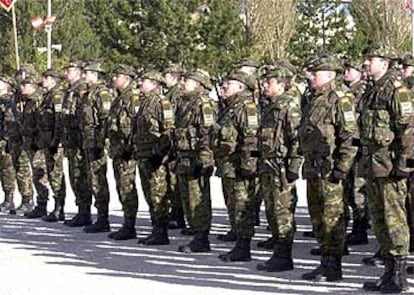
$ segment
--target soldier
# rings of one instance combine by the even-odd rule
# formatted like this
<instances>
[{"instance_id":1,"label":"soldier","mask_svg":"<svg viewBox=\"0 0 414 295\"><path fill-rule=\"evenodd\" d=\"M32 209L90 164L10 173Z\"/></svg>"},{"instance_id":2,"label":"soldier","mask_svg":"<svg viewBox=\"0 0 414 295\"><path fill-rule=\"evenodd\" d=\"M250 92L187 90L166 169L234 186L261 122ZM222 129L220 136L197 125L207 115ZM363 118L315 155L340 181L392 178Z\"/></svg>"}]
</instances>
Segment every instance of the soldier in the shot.
<instances>
[{"instance_id":1,"label":"soldier","mask_svg":"<svg viewBox=\"0 0 414 295\"><path fill-rule=\"evenodd\" d=\"M90 210L92 201L91 196L91 189L88 182L86 155L82 147L82 142L79 118L77 112L83 96L86 92L86 86L82 78L82 63L77 61L71 61L66 68L65 73L65 77L69 85L68 89L66 89L62 105L62 111L61 118L62 126L61 141L66 153L68 161L70 182L76 199L76 204L78 207L78 212L71 220L65 220L64 224L71 227L78 227L90 225L92 222Z\"/></svg>"},{"instance_id":2,"label":"soldier","mask_svg":"<svg viewBox=\"0 0 414 295\"><path fill-rule=\"evenodd\" d=\"M44 151L41 147L39 141L39 107L42 102L43 94L42 89L39 84L40 82L38 75L30 74L25 77L21 84L21 92L23 96L23 102L22 107L19 111L19 123L20 133L22 136L24 150L26 151L29 157L33 176L33 183L36 189L37 195L37 203L35 208L24 215L28 218L39 218L47 215L48 187L47 169Z\"/></svg>"},{"instance_id":3,"label":"soldier","mask_svg":"<svg viewBox=\"0 0 414 295\"><path fill-rule=\"evenodd\" d=\"M182 233L187 233L185 221L183 205L177 183L177 178L172 168L177 164L172 158L167 165L168 169L168 189L167 194L170 201L170 205L171 209L170 214L169 229L183 229ZM175 65L171 65L166 69L164 71L164 76L166 87L168 91L166 95L171 102L173 106L175 114L177 108L178 100L181 94L180 84L181 76L181 71L179 67Z\"/></svg>"},{"instance_id":4,"label":"soldier","mask_svg":"<svg viewBox=\"0 0 414 295\"><path fill-rule=\"evenodd\" d=\"M220 111L218 121L214 129L214 155L217 165L217 176L222 177L223 192L230 219L231 226L237 239L236 246L229 252L218 257L224 261L247 261L251 260L250 248L251 238L253 237L257 204L255 183L257 164L257 132L259 125L259 115L257 107L253 99L254 86L248 76L242 72L234 72L227 77L224 86L224 100L225 108Z\"/></svg>"},{"instance_id":5,"label":"soldier","mask_svg":"<svg viewBox=\"0 0 414 295\"><path fill-rule=\"evenodd\" d=\"M390 67L393 55L390 49L374 44L367 52L365 64L367 73L374 83L368 85L365 93L361 100L361 108L359 122L361 133L360 143L362 148L361 169L362 175L367 178L368 201L371 214L373 229L379 243L381 253L385 263L385 270L380 279L375 282L364 282L364 290L379 291L383 293L399 293L408 289L406 269L406 263L408 254L409 234L405 204L407 196L407 181L412 171L413 152L414 118L413 94L398 78L398 73Z\"/></svg>"},{"instance_id":6,"label":"soldier","mask_svg":"<svg viewBox=\"0 0 414 295\"><path fill-rule=\"evenodd\" d=\"M345 196L346 212L348 212L348 204L352 209L352 219L353 217L352 232L347 237L347 245L360 245L368 243L367 231L369 227L369 216L365 184L365 179L359 175L358 170L359 170L358 163L360 157L360 153L358 153L352 168L343 183ZM356 112L358 116L360 99L364 92L366 87L366 82L363 78L363 68L362 61L358 60L352 60L348 59L345 63L345 73L344 78L345 84L349 87L355 98Z\"/></svg>"},{"instance_id":7,"label":"soldier","mask_svg":"<svg viewBox=\"0 0 414 295\"><path fill-rule=\"evenodd\" d=\"M21 112L23 108L23 97L21 93L20 85L22 81L28 74L35 73L35 68L31 65L23 65L20 70L17 71L15 76L17 84L9 104L6 105L4 124L4 128L7 138L6 152L12 153L13 166L16 172L16 177L18 189L23 198L21 204L16 209L17 214L25 214L32 211L34 207L33 200L33 183L32 172L30 166L30 161L27 152L23 149L22 134L21 136L19 125L21 121Z\"/></svg>"},{"instance_id":8,"label":"soldier","mask_svg":"<svg viewBox=\"0 0 414 295\"><path fill-rule=\"evenodd\" d=\"M39 108L39 147L44 150L47 168L48 178L54 195L55 203L54 210L48 215L42 218L45 221L51 222L64 221L64 208L66 193L66 189L65 178L63 168L63 149L60 144L60 135L61 127L60 116L62 108L62 104L64 93L61 83L62 76L58 73L52 70L47 70L43 75L42 85L46 92Z\"/></svg>"},{"instance_id":9,"label":"soldier","mask_svg":"<svg viewBox=\"0 0 414 295\"><path fill-rule=\"evenodd\" d=\"M124 214L124 221L122 227L117 231L110 233L108 237L115 240L124 240L136 238L136 231L135 227L138 208L138 196L135 182L136 176L136 168L137 164L133 156L133 147L132 142L133 130L137 112L139 105L139 92L133 80L135 73L132 67L125 65L119 65L114 72L113 84L117 92L116 98L112 105L108 119L107 132L110 143L109 152L110 156L113 160L113 167L118 195L121 203ZM148 175L142 175L144 178Z\"/></svg>"},{"instance_id":10,"label":"soldier","mask_svg":"<svg viewBox=\"0 0 414 295\"><path fill-rule=\"evenodd\" d=\"M167 170L166 165L170 151L172 135L174 127L174 117L172 103L162 94L162 88L164 80L160 72L151 70L141 74L140 91L142 95L137 116L134 138L133 139L135 154L139 162L139 169L142 176L141 183L146 200L149 206L153 229L151 234L145 238L139 240L139 244L152 245L164 245L169 244L168 231L168 202L166 193L167 191Z\"/></svg>"},{"instance_id":11,"label":"soldier","mask_svg":"<svg viewBox=\"0 0 414 295\"><path fill-rule=\"evenodd\" d=\"M174 144L174 148L177 155L177 161L175 170L178 180L178 185L183 205L187 219L191 229L195 232L195 236L190 243L179 247L178 251L187 253L194 252L206 252L210 251L210 244L208 238L211 222L210 175L211 177L214 167L214 159L210 144L211 128L216 120L216 115L214 103L208 96L208 92L213 88L208 73L200 70L194 70L185 74L183 80L183 92L179 99L175 115L176 119Z\"/></svg>"},{"instance_id":12,"label":"soldier","mask_svg":"<svg viewBox=\"0 0 414 295\"><path fill-rule=\"evenodd\" d=\"M290 92L292 79L295 73L279 65L265 72L264 95L268 101L265 108L261 110L261 122L259 132L259 145L260 155L258 169L260 177L262 196L265 202L267 219L272 232L274 248L272 257L264 263L259 263L256 269L272 272L284 271L293 269L292 248L296 224L294 216L297 200L294 181L299 177L299 170L303 159L298 153L299 144L297 135L301 114L298 97Z\"/></svg>"},{"instance_id":13,"label":"soldier","mask_svg":"<svg viewBox=\"0 0 414 295\"><path fill-rule=\"evenodd\" d=\"M104 150L105 144L105 126L111 106L112 100L112 95L104 81L104 76L105 72L99 62L89 62L83 69L83 75L84 81L87 86L87 91L80 99L77 112L80 125L79 126L82 138L82 148L85 154L89 186L95 198L95 206L97 209L97 219L95 223L84 227L84 232L89 233L107 232L111 230L108 218L109 212L109 190L106 176L107 170L107 157ZM89 204L93 200L84 200Z\"/></svg>"},{"instance_id":14,"label":"soldier","mask_svg":"<svg viewBox=\"0 0 414 295\"><path fill-rule=\"evenodd\" d=\"M342 279L342 258L345 241L345 228L343 190L342 183L351 167L357 150L352 144L353 139L357 134L357 124L354 109L354 98L352 93L344 93L336 89L336 74L344 71L338 59L331 55L326 54L319 56L310 70L312 74L311 81L312 92L302 111L302 116L299 132L300 150L304 157L303 172L303 178L307 180L308 206L312 224L322 253L320 265L313 271L302 275L302 279L309 280L320 279L324 277L329 281L337 281Z\"/></svg>"},{"instance_id":15,"label":"soldier","mask_svg":"<svg viewBox=\"0 0 414 295\"><path fill-rule=\"evenodd\" d=\"M7 136L5 128L5 120L6 110L11 102L12 93L13 81L10 77L4 76L0 76L0 176L3 190L5 197L4 202L0 206L0 212L8 212L11 214L16 214L13 198L14 196L16 174L15 170L13 166L13 160L12 155L10 151L6 150L7 146Z\"/></svg>"}]
</instances>

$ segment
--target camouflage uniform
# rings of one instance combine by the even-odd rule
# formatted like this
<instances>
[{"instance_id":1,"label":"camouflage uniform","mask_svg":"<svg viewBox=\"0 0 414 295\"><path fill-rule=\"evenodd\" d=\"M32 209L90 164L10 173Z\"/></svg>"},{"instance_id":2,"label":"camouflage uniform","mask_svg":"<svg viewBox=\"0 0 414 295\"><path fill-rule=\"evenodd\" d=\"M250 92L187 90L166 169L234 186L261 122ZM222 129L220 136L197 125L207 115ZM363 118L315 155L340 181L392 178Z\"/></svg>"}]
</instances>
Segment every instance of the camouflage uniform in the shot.
<instances>
[{"instance_id":1,"label":"camouflage uniform","mask_svg":"<svg viewBox=\"0 0 414 295\"><path fill-rule=\"evenodd\" d=\"M360 142L362 146L361 171L362 175L367 178L368 199L372 220L372 226L380 246L380 250L385 262L385 272L378 282L368 282L364 284L364 289L371 290L379 290L383 292L400 292L408 289L406 274L406 261L408 254L409 232L405 204L407 196L407 179L413 170L412 165L414 147L413 143L414 127L414 95L404 84L398 81L397 74L394 70L390 69L384 75L368 86L361 102L361 113L359 121L361 133ZM386 59L390 56L386 48L372 47L367 56L369 63L371 57Z\"/></svg>"},{"instance_id":2,"label":"camouflage uniform","mask_svg":"<svg viewBox=\"0 0 414 295\"><path fill-rule=\"evenodd\" d=\"M61 121L62 125L61 142L65 150L68 161L70 183L76 199L76 204L78 207L78 214L70 220L65 220L65 225L70 226L81 226L91 224L90 209L92 201L91 196L92 192L88 182L88 179L86 154L82 147L82 141L79 118L77 112L83 96L86 92L86 86L81 78L66 89L62 105ZM67 68L72 67L81 68L81 62L70 62Z\"/></svg>"},{"instance_id":3,"label":"camouflage uniform","mask_svg":"<svg viewBox=\"0 0 414 295\"><path fill-rule=\"evenodd\" d=\"M10 103L10 100L12 96L12 93L8 93L1 97L0 98L0 177L5 198L4 202L0 206L0 212L6 212L15 213L13 198L15 187L16 172L13 166L13 161L11 153L7 149L7 136L5 126L5 120L6 110ZM0 81L1 80L6 83L9 83L10 87L12 86L11 78L7 77L0 77Z\"/></svg>"},{"instance_id":4,"label":"camouflage uniform","mask_svg":"<svg viewBox=\"0 0 414 295\"><path fill-rule=\"evenodd\" d=\"M111 106L112 100L112 95L110 91L103 81L98 79L95 85L87 85L87 91L80 99L77 110L79 122L79 126L82 138L82 148L85 153L89 185L91 191L95 198L95 206L97 209L98 215L97 222L84 228L84 232L92 233L105 231L109 231L109 223L108 219L109 209L109 189L106 175L107 173L107 157L104 150L105 144L105 126ZM89 63L83 69L85 72L90 71L99 74L104 72L99 63ZM91 198L86 202L91 203Z\"/></svg>"},{"instance_id":5,"label":"camouflage uniform","mask_svg":"<svg viewBox=\"0 0 414 295\"><path fill-rule=\"evenodd\" d=\"M36 218L41 217L47 214L48 188L49 184L47 174L47 169L44 151L40 146L39 139L39 109L43 96L40 86L37 86L37 90L30 96L23 96L23 102L22 107L19 111L19 123L20 133L22 136L24 150L26 151L29 157L33 176L33 183L36 189L37 195L37 204L34 210L24 215L30 218ZM39 83L39 78L36 76L27 76L21 84L35 84Z\"/></svg>"},{"instance_id":6,"label":"camouflage uniform","mask_svg":"<svg viewBox=\"0 0 414 295\"><path fill-rule=\"evenodd\" d=\"M272 258L266 262L257 266L258 270L277 271L293 269L292 252L293 239L296 228L294 216L297 200L294 181L298 177L302 159L298 152L299 143L297 136L301 114L298 98L294 91L287 91L280 96L267 98L269 102L261 112L261 122L259 132L259 149L261 153L259 160L258 171L261 183L261 195L265 202L267 219L272 233L274 245L274 252ZM272 70L266 74L266 78L288 79L294 75L290 72L280 67Z\"/></svg>"},{"instance_id":7,"label":"camouflage uniform","mask_svg":"<svg viewBox=\"0 0 414 295\"><path fill-rule=\"evenodd\" d=\"M255 198L257 195L256 189L257 149L257 132L259 125L259 113L257 107L252 98L254 87L248 81L248 77L244 74L240 72L231 73L227 78L229 81L234 80L238 81L246 85L246 90L226 99L226 107L219 112L218 121L215 127L213 147L214 147L214 155L217 165L217 176L222 177L223 192L232 225L235 230L237 241L235 248L227 254L220 255L219 258L225 261L243 261L250 260L250 241L254 234L254 230L257 200Z\"/></svg>"},{"instance_id":8,"label":"camouflage uniform","mask_svg":"<svg viewBox=\"0 0 414 295\"><path fill-rule=\"evenodd\" d=\"M167 171L166 164L171 145L171 137L174 126L174 119L173 108L170 101L163 95L162 96L159 89L142 96L138 112L133 140L135 152L139 160L139 168L141 177L141 184L145 197L150 209L151 220L153 227L152 234L144 239L140 240L140 243L149 244L169 244L167 229L168 225L168 202L166 194L167 190ZM141 79L145 79L163 83L163 79L160 73L154 71L150 71L141 75Z\"/></svg>"},{"instance_id":9,"label":"camouflage uniform","mask_svg":"<svg viewBox=\"0 0 414 295\"><path fill-rule=\"evenodd\" d=\"M189 245L184 246L180 246L179 251L184 252L205 252L210 250L208 236L211 224L210 177L214 167L214 160L212 151L210 147L211 126L216 122L216 115L214 102L208 98L208 92L212 87L208 73L199 70L195 70L186 74L184 78L194 80L200 83L200 89L191 94L184 94L180 97L175 115L176 119L176 125L174 143L174 149L177 155L177 163L175 171L177 175L179 191L181 194L182 202L187 219L191 229L195 231L195 237Z\"/></svg>"},{"instance_id":10,"label":"camouflage uniform","mask_svg":"<svg viewBox=\"0 0 414 295\"><path fill-rule=\"evenodd\" d=\"M117 190L124 214L124 223L122 228L117 232L110 233L109 237L116 240L122 240L136 237L135 225L138 208L138 198L136 186L136 169L137 163L132 156L133 149L132 142L133 131L136 115L139 105L139 92L134 82L131 81L127 87L122 90L118 90L118 94L112 105L108 122L107 132L110 143L109 153L113 161L113 166ZM133 69L125 65L121 65L115 70L115 74L120 74L134 77L134 73Z\"/></svg>"},{"instance_id":11,"label":"camouflage uniform","mask_svg":"<svg viewBox=\"0 0 414 295\"><path fill-rule=\"evenodd\" d=\"M64 207L66 195L66 186L63 168L63 149L60 145L60 135L61 127L60 116L62 108L62 103L64 95L64 91L59 82L57 82L56 86L45 93L41 104L39 108L39 135L40 133L39 147L44 150L47 168L48 178L54 195L55 203L55 209L43 220L53 222L58 220L64 220ZM50 76L56 79L61 79L61 77L58 73L49 70L42 75L45 77Z\"/></svg>"},{"instance_id":12,"label":"camouflage uniform","mask_svg":"<svg viewBox=\"0 0 414 295\"><path fill-rule=\"evenodd\" d=\"M341 261L345 240L344 199L342 182L352 165L357 149L352 144L352 140L357 134L357 127L354 109L354 96L350 93L344 93L336 90L335 81L331 81L315 91L303 109L301 125L299 131L300 149L304 156L303 173L303 178L307 180L307 192L309 212L316 237L322 252L321 264L316 270L303 275L303 279L314 279L323 276L332 281L342 279ZM335 57L328 55L319 58L312 67L312 71L342 71L341 66Z\"/></svg>"}]
</instances>

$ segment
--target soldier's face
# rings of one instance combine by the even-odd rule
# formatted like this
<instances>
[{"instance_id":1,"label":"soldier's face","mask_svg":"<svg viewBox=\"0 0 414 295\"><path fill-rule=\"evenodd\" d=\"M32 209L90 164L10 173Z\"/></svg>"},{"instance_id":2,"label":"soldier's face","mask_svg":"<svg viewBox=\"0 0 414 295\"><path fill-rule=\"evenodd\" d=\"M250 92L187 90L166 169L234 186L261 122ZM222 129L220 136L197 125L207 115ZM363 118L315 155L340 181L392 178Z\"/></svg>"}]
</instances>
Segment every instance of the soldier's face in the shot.
<instances>
[{"instance_id":1,"label":"soldier's face","mask_svg":"<svg viewBox=\"0 0 414 295\"><path fill-rule=\"evenodd\" d=\"M157 86L156 82L153 81L149 79L143 79L140 85L140 91L145 94L149 93L150 92L156 88Z\"/></svg>"},{"instance_id":2,"label":"soldier's face","mask_svg":"<svg viewBox=\"0 0 414 295\"><path fill-rule=\"evenodd\" d=\"M264 83L263 85L264 89L264 94L269 97L278 96L284 93L285 89L285 84L283 83L277 82L279 81L275 78L273 77L271 78L267 78Z\"/></svg>"},{"instance_id":3,"label":"soldier's face","mask_svg":"<svg viewBox=\"0 0 414 295\"><path fill-rule=\"evenodd\" d=\"M311 81L310 79L311 84L311 88L312 88L316 90L320 89L328 83L332 81L335 77L335 72L331 71L314 71L316 72L312 72Z\"/></svg>"},{"instance_id":4,"label":"soldier's face","mask_svg":"<svg viewBox=\"0 0 414 295\"><path fill-rule=\"evenodd\" d=\"M404 78L413 77L414 75L414 66L404 65L401 71L402 77Z\"/></svg>"},{"instance_id":5,"label":"soldier's face","mask_svg":"<svg viewBox=\"0 0 414 295\"><path fill-rule=\"evenodd\" d=\"M25 83L21 85L21 91L23 95L25 95L29 96L36 92L36 89L37 91L36 85L32 84L29 84Z\"/></svg>"},{"instance_id":6,"label":"soldier's face","mask_svg":"<svg viewBox=\"0 0 414 295\"><path fill-rule=\"evenodd\" d=\"M2 95L6 93L7 93L8 89L8 84L1 80L0 81L0 94Z\"/></svg>"},{"instance_id":7,"label":"soldier's face","mask_svg":"<svg viewBox=\"0 0 414 295\"><path fill-rule=\"evenodd\" d=\"M116 89L121 90L123 90L129 83L129 78L127 75L119 74L118 74L113 77L113 85Z\"/></svg>"},{"instance_id":8,"label":"soldier's face","mask_svg":"<svg viewBox=\"0 0 414 295\"><path fill-rule=\"evenodd\" d=\"M74 67L70 67L65 70L65 77L68 82L71 83L75 82L81 78L81 72L79 68Z\"/></svg>"},{"instance_id":9,"label":"soldier's face","mask_svg":"<svg viewBox=\"0 0 414 295\"><path fill-rule=\"evenodd\" d=\"M165 82L167 87L171 87L177 84L180 80L180 75L177 73L166 73L164 77L165 78Z\"/></svg>"},{"instance_id":10,"label":"soldier's face","mask_svg":"<svg viewBox=\"0 0 414 295\"><path fill-rule=\"evenodd\" d=\"M183 89L185 93L189 93L193 92L197 90L199 86L199 83L192 79L187 78L183 79Z\"/></svg>"},{"instance_id":11,"label":"soldier's face","mask_svg":"<svg viewBox=\"0 0 414 295\"><path fill-rule=\"evenodd\" d=\"M97 72L91 71L87 71L83 73L83 77L85 81L85 83L90 84L96 83L97 79L98 79Z\"/></svg>"},{"instance_id":12,"label":"soldier's face","mask_svg":"<svg viewBox=\"0 0 414 295\"><path fill-rule=\"evenodd\" d=\"M42 87L48 89L48 90L52 88L56 85L56 82L54 78L50 76L45 76L47 77L43 77L42 82Z\"/></svg>"},{"instance_id":13,"label":"soldier's face","mask_svg":"<svg viewBox=\"0 0 414 295\"><path fill-rule=\"evenodd\" d=\"M386 59L379 57L368 57L364 63L366 71L368 76L373 78L376 79L380 78L387 71L389 64L389 63Z\"/></svg>"},{"instance_id":14,"label":"soldier's face","mask_svg":"<svg viewBox=\"0 0 414 295\"><path fill-rule=\"evenodd\" d=\"M223 91L224 97L230 97L244 90L243 84L240 82L236 80L227 80L226 82L225 80L223 87Z\"/></svg>"},{"instance_id":15,"label":"soldier's face","mask_svg":"<svg viewBox=\"0 0 414 295\"><path fill-rule=\"evenodd\" d=\"M347 82L352 83L356 82L360 80L362 76L362 73L354 68L352 67L347 67L345 71L344 80Z\"/></svg>"}]
</instances>

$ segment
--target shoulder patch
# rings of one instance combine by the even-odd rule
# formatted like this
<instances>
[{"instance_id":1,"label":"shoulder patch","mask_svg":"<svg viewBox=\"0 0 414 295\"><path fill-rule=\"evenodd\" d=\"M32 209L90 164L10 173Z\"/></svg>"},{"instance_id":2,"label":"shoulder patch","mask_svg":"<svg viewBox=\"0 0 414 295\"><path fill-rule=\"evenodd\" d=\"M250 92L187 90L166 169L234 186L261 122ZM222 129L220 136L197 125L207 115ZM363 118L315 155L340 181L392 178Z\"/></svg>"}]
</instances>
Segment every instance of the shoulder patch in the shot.
<instances>
[{"instance_id":1,"label":"shoulder patch","mask_svg":"<svg viewBox=\"0 0 414 295\"><path fill-rule=\"evenodd\" d=\"M408 88L404 86L404 87L397 88L398 97L398 101L400 105L401 111L401 115L408 115L413 114L413 100L412 93Z\"/></svg>"},{"instance_id":2,"label":"shoulder patch","mask_svg":"<svg viewBox=\"0 0 414 295\"><path fill-rule=\"evenodd\" d=\"M202 111L203 119L205 127L206 126L212 126L214 123L214 108L211 102L207 100L203 100L201 107Z\"/></svg>"},{"instance_id":3,"label":"shoulder patch","mask_svg":"<svg viewBox=\"0 0 414 295\"><path fill-rule=\"evenodd\" d=\"M354 107L353 96L348 93L347 94L341 97L340 101L344 116L345 123L346 122L355 122L356 120L354 112Z\"/></svg>"},{"instance_id":4,"label":"shoulder patch","mask_svg":"<svg viewBox=\"0 0 414 295\"><path fill-rule=\"evenodd\" d=\"M62 112L62 105L63 99L63 95L58 93L53 96L54 109L56 113L58 113Z\"/></svg>"},{"instance_id":5,"label":"shoulder patch","mask_svg":"<svg viewBox=\"0 0 414 295\"><path fill-rule=\"evenodd\" d=\"M172 105L168 98L162 97L160 100L161 105L162 109L164 123L167 129L168 128L172 128L174 124L174 117Z\"/></svg>"},{"instance_id":6,"label":"shoulder patch","mask_svg":"<svg viewBox=\"0 0 414 295\"><path fill-rule=\"evenodd\" d=\"M245 106L246 106L247 122L248 127L256 128L260 125L259 124L258 112L256 104L252 101L248 101L244 102Z\"/></svg>"}]
</instances>

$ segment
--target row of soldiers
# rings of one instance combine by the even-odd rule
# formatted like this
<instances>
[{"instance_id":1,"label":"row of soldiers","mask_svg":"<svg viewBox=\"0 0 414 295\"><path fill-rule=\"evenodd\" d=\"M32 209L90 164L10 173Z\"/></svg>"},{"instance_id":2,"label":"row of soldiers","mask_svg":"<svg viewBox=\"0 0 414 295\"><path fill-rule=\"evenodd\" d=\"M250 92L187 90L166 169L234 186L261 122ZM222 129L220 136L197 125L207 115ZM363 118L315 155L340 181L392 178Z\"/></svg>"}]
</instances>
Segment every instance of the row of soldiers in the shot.
<instances>
[{"instance_id":1,"label":"row of soldiers","mask_svg":"<svg viewBox=\"0 0 414 295\"><path fill-rule=\"evenodd\" d=\"M22 212L29 218L42 218L46 221L64 220L65 185L62 168L63 151L68 159L70 180L79 211L72 219L63 221L66 226L83 226L86 233L111 231L108 216L109 193L106 176L107 152L112 159L117 191L125 215L122 227L107 236L113 240L136 239L135 225L138 207L138 199L135 181L137 166L141 176L141 185L150 210L152 233L138 242L147 245L164 245L169 243L168 235L170 206L183 209L193 238L189 244L180 246L178 250L185 253L210 251L209 234L211 218L210 178L216 166L216 175L221 177L231 230L218 238L225 241L237 241L232 250L218 257L224 261L247 261L251 259L250 246L260 202L264 199L267 218L272 235L273 256L256 267L260 270L275 272L293 269L292 249L295 230L294 215L297 199L294 183L300 173L307 182L308 206L321 257L320 265L314 270L303 275L303 279L337 281L342 279L342 257L346 249L346 200L350 196L355 222L349 241L365 239L369 206L372 226L380 245L378 256L385 262L384 274L378 281L364 283L364 289L384 292L400 292L407 289L406 264L410 236L405 205L408 195L407 181L413 170L414 96L392 64L393 57L386 48L374 47L368 51L364 65L349 61L346 65L345 79L351 88L345 88L342 76L345 68L338 58L326 52L311 57L304 68L308 86L302 95L295 81L296 68L284 59L258 70L253 64L240 64L224 78L222 85L216 85L220 99L217 103L208 96L215 86L207 72L200 70L181 71L173 66L162 73L152 70L142 71L137 82L134 69L123 64L115 69L111 88L103 80L104 71L99 63L93 62L83 65L77 62L70 62L65 71L68 88L62 88L61 76L51 70L44 73L41 87L35 72L27 69L19 79L20 91L11 92L13 83L8 77L1 77L2 116L1 175L6 198L1 211ZM47 215L47 178L54 194L56 208ZM22 205L15 209L13 204L14 174L22 197ZM94 224L91 217L92 195L98 214ZM37 205L33 207L32 182L37 190ZM414 65L408 58L404 65L406 70Z\"/></svg>"}]
</instances>

